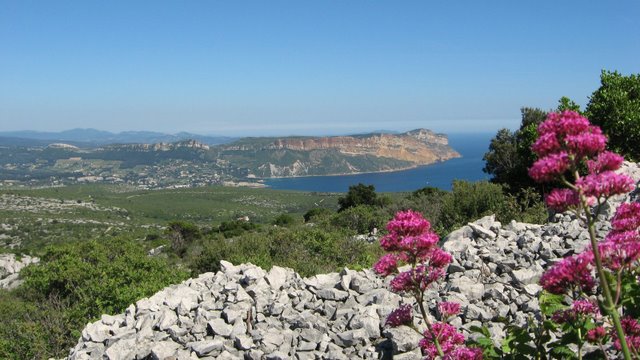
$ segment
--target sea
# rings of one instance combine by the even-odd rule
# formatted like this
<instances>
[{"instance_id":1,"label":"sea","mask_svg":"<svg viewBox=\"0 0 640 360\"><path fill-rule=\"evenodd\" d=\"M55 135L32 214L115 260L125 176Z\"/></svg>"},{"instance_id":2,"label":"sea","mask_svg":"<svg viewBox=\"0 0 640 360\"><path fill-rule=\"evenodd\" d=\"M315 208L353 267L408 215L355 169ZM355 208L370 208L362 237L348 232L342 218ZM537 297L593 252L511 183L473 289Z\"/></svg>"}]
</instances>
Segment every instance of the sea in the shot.
<instances>
[{"instance_id":1,"label":"sea","mask_svg":"<svg viewBox=\"0 0 640 360\"><path fill-rule=\"evenodd\" d=\"M377 192L403 192L414 191L428 186L447 190L451 190L453 180L457 179L471 181L488 180L489 176L482 171L484 165L483 156L488 150L490 140L496 133L467 133L465 134L448 134L450 146L460 153L462 157L442 162L401 171L378 173L370 173L350 175L302 177L271 179L265 180L265 185L274 189L319 192L344 192L348 191L349 186L361 183L374 186Z\"/></svg>"}]
</instances>

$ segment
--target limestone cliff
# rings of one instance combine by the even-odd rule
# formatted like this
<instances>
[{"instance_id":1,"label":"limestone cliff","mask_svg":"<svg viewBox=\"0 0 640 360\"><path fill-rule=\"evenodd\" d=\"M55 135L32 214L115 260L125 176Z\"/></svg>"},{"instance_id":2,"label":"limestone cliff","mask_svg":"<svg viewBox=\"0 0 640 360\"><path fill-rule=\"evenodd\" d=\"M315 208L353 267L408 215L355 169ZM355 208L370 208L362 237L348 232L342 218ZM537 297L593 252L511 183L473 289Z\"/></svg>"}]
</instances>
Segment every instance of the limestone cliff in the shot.
<instances>
[{"instance_id":1,"label":"limestone cliff","mask_svg":"<svg viewBox=\"0 0 640 360\"><path fill-rule=\"evenodd\" d=\"M426 129L418 129L400 134L390 134L384 133L348 136L316 137L254 138L247 138L221 147L221 155L233 163L239 164L247 168L250 174L260 177L284 177L314 175L346 174L400 170L460 157L460 154L449 146L447 135L438 134Z\"/></svg>"}]
</instances>

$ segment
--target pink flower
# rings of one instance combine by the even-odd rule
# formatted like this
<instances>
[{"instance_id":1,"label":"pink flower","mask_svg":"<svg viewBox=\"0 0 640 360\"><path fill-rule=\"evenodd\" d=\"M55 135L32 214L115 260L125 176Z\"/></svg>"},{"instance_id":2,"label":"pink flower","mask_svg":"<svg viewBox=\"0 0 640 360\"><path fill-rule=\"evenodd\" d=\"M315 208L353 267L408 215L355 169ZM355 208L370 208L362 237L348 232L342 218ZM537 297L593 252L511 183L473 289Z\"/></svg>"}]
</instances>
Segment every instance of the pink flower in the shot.
<instances>
[{"instance_id":1,"label":"pink flower","mask_svg":"<svg viewBox=\"0 0 640 360\"><path fill-rule=\"evenodd\" d=\"M455 327L447 323L437 322L432 325L433 332L435 335L445 356L453 352L459 345L464 344L464 336L460 333L459 333ZM424 338L420 340L419 344L428 359L434 359L437 357L438 353L434 343L434 338L429 330L427 330L423 334Z\"/></svg>"},{"instance_id":2,"label":"pink flower","mask_svg":"<svg viewBox=\"0 0 640 360\"><path fill-rule=\"evenodd\" d=\"M583 254L571 256L562 260L546 271L540 278L540 285L549 292L555 294L564 294L569 290L575 287L579 288L585 292L590 292L594 287L596 283L591 273L592 268L590 258L588 252Z\"/></svg>"},{"instance_id":3,"label":"pink flower","mask_svg":"<svg viewBox=\"0 0 640 360\"><path fill-rule=\"evenodd\" d=\"M483 352L481 348L456 347L450 354L445 355L444 360L483 360Z\"/></svg>"},{"instance_id":4,"label":"pink flower","mask_svg":"<svg viewBox=\"0 0 640 360\"><path fill-rule=\"evenodd\" d=\"M619 206L611 222L612 227L614 231L618 232L625 231L637 231L640 226L640 203L625 203Z\"/></svg>"},{"instance_id":5,"label":"pink flower","mask_svg":"<svg viewBox=\"0 0 640 360\"><path fill-rule=\"evenodd\" d=\"M554 313L552 320L560 324L569 323L583 322L587 319L596 317L600 316L600 312L598 306L594 303L588 300L575 300L570 309L560 310Z\"/></svg>"},{"instance_id":6,"label":"pink flower","mask_svg":"<svg viewBox=\"0 0 640 360\"><path fill-rule=\"evenodd\" d=\"M589 156L593 156L605 150L607 139L601 132L600 128L591 126L587 131L573 135L567 135L564 140L568 149L579 157Z\"/></svg>"},{"instance_id":7,"label":"pink flower","mask_svg":"<svg viewBox=\"0 0 640 360\"><path fill-rule=\"evenodd\" d=\"M572 309L576 314L583 315L588 315L599 316L600 314L598 305L588 300L575 300L572 305Z\"/></svg>"},{"instance_id":8,"label":"pink flower","mask_svg":"<svg viewBox=\"0 0 640 360\"><path fill-rule=\"evenodd\" d=\"M454 316L460 313L460 305L459 303L451 302L442 302L438 304L438 309L440 313L443 318L448 318L452 316Z\"/></svg>"},{"instance_id":9,"label":"pink flower","mask_svg":"<svg viewBox=\"0 0 640 360\"><path fill-rule=\"evenodd\" d=\"M426 258L433 248L437 243L439 239L437 235L433 233L423 233L413 236L406 236L399 242L398 249L401 251L407 252L415 255L418 260L422 260Z\"/></svg>"},{"instance_id":10,"label":"pink flower","mask_svg":"<svg viewBox=\"0 0 640 360\"><path fill-rule=\"evenodd\" d=\"M550 154L536 161L529 170L529 176L538 182L548 182L553 180L564 173L570 168L571 164L569 156L566 152L564 152Z\"/></svg>"},{"instance_id":11,"label":"pink flower","mask_svg":"<svg viewBox=\"0 0 640 360\"><path fill-rule=\"evenodd\" d=\"M601 256L603 265L610 270L616 271L629 266L640 259L640 238L636 232L628 232L626 233L619 233L617 237L609 235L606 241L602 242L598 246ZM633 233L630 241L627 239L620 239L620 235L624 235L629 233Z\"/></svg>"},{"instance_id":12,"label":"pink flower","mask_svg":"<svg viewBox=\"0 0 640 360\"><path fill-rule=\"evenodd\" d=\"M598 174L590 174L576 180L576 186L587 196L592 196L596 198L604 197L608 197L629 192L634 189L635 185L633 179L626 175L622 174L618 174L612 171L606 171Z\"/></svg>"},{"instance_id":13,"label":"pink flower","mask_svg":"<svg viewBox=\"0 0 640 360\"><path fill-rule=\"evenodd\" d=\"M397 212L395 216L387 225L387 229L390 234L394 234L399 237L412 236L416 236L429 231L431 227L430 223L419 213L411 210Z\"/></svg>"},{"instance_id":14,"label":"pink flower","mask_svg":"<svg viewBox=\"0 0 640 360\"><path fill-rule=\"evenodd\" d=\"M387 317L386 324L392 327L397 327L406 324L411 324L413 315L412 312L413 310L411 305L407 304L403 304L397 309L391 312Z\"/></svg>"},{"instance_id":15,"label":"pink flower","mask_svg":"<svg viewBox=\"0 0 640 360\"><path fill-rule=\"evenodd\" d=\"M535 143L531 147L534 153L541 157L545 156L551 153L559 151L561 148L560 144L555 133L551 132L540 136Z\"/></svg>"},{"instance_id":16,"label":"pink flower","mask_svg":"<svg viewBox=\"0 0 640 360\"><path fill-rule=\"evenodd\" d=\"M554 210L559 212L563 212L572 207L579 205L580 199L578 193L570 189L554 189L546 196L545 201L548 207Z\"/></svg>"},{"instance_id":17,"label":"pink flower","mask_svg":"<svg viewBox=\"0 0 640 360\"><path fill-rule=\"evenodd\" d=\"M399 293L411 290L416 284L413 277L413 271L409 270L401 273L397 275L391 280L390 285L393 292Z\"/></svg>"},{"instance_id":18,"label":"pink flower","mask_svg":"<svg viewBox=\"0 0 640 360\"><path fill-rule=\"evenodd\" d=\"M429 261L429 264L433 267L439 268L443 268L451 263L453 258L450 254L439 248L435 248L431 254Z\"/></svg>"},{"instance_id":19,"label":"pink flower","mask_svg":"<svg viewBox=\"0 0 640 360\"><path fill-rule=\"evenodd\" d=\"M624 160L623 157L615 153L608 151L606 151L599 154L596 160L588 160L587 163L589 173L594 174L600 173L606 171L614 171L619 169Z\"/></svg>"},{"instance_id":20,"label":"pink flower","mask_svg":"<svg viewBox=\"0 0 640 360\"><path fill-rule=\"evenodd\" d=\"M558 137L563 138L568 135L578 134L588 129L590 125L588 119L573 111L564 111L560 113L549 113L547 119L538 126L538 134L543 135L549 133L555 133Z\"/></svg>"},{"instance_id":21,"label":"pink flower","mask_svg":"<svg viewBox=\"0 0 640 360\"><path fill-rule=\"evenodd\" d=\"M380 275L387 276L397 271L397 260L395 254L386 254L380 258L378 262L374 266L374 271Z\"/></svg>"},{"instance_id":22,"label":"pink flower","mask_svg":"<svg viewBox=\"0 0 640 360\"><path fill-rule=\"evenodd\" d=\"M630 317L626 317L621 320L621 324L626 337L625 337L630 348L640 349L640 324L637 320ZM614 346L617 350L621 350L620 342L615 333L614 332L613 336L616 340L614 342Z\"/></svg>"},{"instance_id":23,"label":"pink flower","mask_svg":"<svg viewBox=\"0 0 640 360\"><path fill-rule=\"evenodd\" d=\"M399 244L400 238L394 234L387 234L380 239L380 244L383 249L387 251L397 251L399 248Z\"/></svg>"},{"instance_id":24,"label":"pink flower","mask_svg":"<svg viewBox=\"0 0 640 360\"><path fill-rule=\"evenodd\" d=\"M598 344L602 342L606 335L606 331L603 326L598 326L598 327L588 330L587 333L585 337L587 341L593 344Z\"/></svg>"}]
</instances>

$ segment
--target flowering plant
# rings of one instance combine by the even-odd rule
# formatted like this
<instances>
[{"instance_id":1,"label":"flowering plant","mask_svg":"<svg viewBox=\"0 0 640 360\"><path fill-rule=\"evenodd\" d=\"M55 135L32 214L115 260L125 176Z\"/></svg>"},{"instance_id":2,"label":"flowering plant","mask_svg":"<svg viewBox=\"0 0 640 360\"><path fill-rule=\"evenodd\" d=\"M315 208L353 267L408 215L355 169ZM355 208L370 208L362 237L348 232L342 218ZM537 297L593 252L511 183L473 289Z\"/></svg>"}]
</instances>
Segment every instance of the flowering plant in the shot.
<instances>
[{"instance_id":1,"label":"flowering plant","mask_svg":"<svg viewBox=\"0 0 640 360\"><path fill-rule=\"evenodd\" d=\"M597 238L595 228L597 217L610 197L629 192L635 188L633 180L625 175L616 173L624 159L619 155L605 150L607 139L598 127L590 124L588 120L575 112L566 111L561 113L551 113L538 128L539 137L531 149L540 157L529 170L529 175L538 182L554 182L562 184L563 188L553 189L545 199L548 206L557 211L572 210L587 226L591 246L581 253L563 259L547 271L540 279L540 284L548 293L567 296L573 301L570 307L556 311L552 318L566 332L572 332L571 340L578 346L578 358L582 357L581 349L585 342L599 345L605 357L604 345L610 340L625 359L640 358L640 323L631 316L639 316L637 297L640 293L638 283L640 252L640 203L621 204L611 222L612 230L602 241ZM594 290L599 294L599 307L592 301ZM600 307L604 310L604 316L600 316Z\"/></svg>"},{"instance_id":2,"label":"flowering plant","mask_svg":"<svg viewBox=\"0 0 640 360\"><path fill-rule=\"evenodd\" d=\"M471 348L464 345L465 337L453 326L446 322L460 312L460 304L448 302L443 302L438 305L438 311L440 315L440 321L433 321L427 312L424 303L424 298L426 289L444 276L446 267L452 260L451 255L438 247L439 238L431 229L430 223L419 213L410 210L403 212L398 212L392 220L387 225L388 234L380 240L381 246L387 252L374 266L374 271L383 276L394 276L390 283L392 291L411 295L415 298L418 308L426 326L422 331L415 327L413 323L413 306L409 304L404 304L390 314L387 319L387 325L394 327L407 324L423 336L419 344L427 359L463 359L473 360L482 359L482 350L478 348ZM398 266L404 264L409 266L406 270L400 271Z\"/></svg>"}]
</instances>

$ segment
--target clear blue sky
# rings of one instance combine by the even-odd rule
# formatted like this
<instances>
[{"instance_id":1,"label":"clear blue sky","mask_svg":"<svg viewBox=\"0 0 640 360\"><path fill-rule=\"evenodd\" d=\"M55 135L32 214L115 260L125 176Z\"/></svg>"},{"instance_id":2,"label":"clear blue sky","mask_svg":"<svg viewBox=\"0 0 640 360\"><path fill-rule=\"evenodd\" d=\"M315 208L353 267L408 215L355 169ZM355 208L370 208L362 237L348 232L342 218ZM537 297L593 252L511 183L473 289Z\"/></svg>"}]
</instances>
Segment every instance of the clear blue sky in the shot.
<instances>
[{"instance_id":1,"label":"clear blue sky","mask_svg":"<svg viewBox=\"0 0 640 360\"><path fill-rule=\"evenodd\" d=\"M600 69L617 70L625 74L640 73L640 2L634 0L612 1L328 1L54 1L0 0L0 131L30 129L48 132L86 126L110 131L145 130L236 135L325 134L384 129L401 130L423 127L445 132L492 132L501 127L518 127L520 106L552 108L561 96L568 96L584 106L599 83Z\"/></svg>"}]
</instances>

